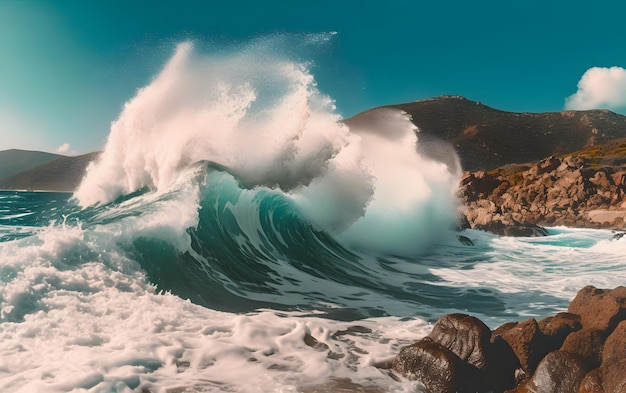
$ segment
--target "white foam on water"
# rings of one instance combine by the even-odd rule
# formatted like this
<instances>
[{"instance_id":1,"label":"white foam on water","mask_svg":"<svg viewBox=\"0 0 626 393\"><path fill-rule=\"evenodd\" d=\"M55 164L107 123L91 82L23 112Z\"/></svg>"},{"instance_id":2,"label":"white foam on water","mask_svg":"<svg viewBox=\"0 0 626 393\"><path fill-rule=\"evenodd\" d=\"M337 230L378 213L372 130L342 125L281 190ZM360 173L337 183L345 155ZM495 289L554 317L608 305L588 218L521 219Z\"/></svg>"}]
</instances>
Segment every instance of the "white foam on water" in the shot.
<instances>
[{"instance_id":1,"label":"white foam on water","mask_svg":"<svg viewBox=\"0 0 626 393\"><path fill-rule=\"evenodd\" d=\"M403 346L423 336L431 329L428 324L418 319L403 321L396 317L374 318L350 323L330 320L314 316L263 310L250 314L234 314L215 311L198 306L167 293L157 293L134 262L127 259L97 234L75 227L48 227L42 234L23 240L3 243L0 252L1 269L5 278L0 291L0 391L25 392L65 392L69 391L124 392L146 389L155 392L186 388L199 391L294 392L305 386L321 384L337 378L348 378L358 384L379 386L386 391L405 391L410 382L398 383L373 365L390 358ZM310 335L319 342L316 348L307 345L304 338ZM78 253L85 259L79 264L69 264Z\"/></svg>"},{"instance_id":2,"label":"white foam on water","mask_svg":"<svg viewBox=\"0 0 626 393\"><path fill-rule=\"evenodd\" d=\"M467 235L471 237L478 236L478 247L485 247L480 242L488 243L484 258L468 268L449 267L429 268L430 272L443 279L443 285L467 289L487 288L501 294L501 299L507 304L507 308L517 311L521 316L546 316L557 311L566 311L568 304L580 289L587 285L591 285L601 288L613 288L624 284L623 277L626 277L626 260L624 256L625 244L623 240L611 240L612 236L611 232L606 230L588 230L584 229L550 228L550 230L557 233L547 237L531 238L498 237L490 236L467 230Z\"/></svg>"}]
</instances>

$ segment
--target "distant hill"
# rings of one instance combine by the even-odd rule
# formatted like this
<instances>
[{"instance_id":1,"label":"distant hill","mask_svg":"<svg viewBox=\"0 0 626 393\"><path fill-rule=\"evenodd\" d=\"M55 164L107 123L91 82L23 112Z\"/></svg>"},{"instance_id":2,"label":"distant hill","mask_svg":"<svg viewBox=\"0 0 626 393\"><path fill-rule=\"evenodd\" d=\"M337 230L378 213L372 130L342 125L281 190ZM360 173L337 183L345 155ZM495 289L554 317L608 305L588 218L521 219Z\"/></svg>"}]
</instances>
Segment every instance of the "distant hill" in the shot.
<instances>
[{"instance_id":1,"label":"distant hill","mask_svg":"<svg viewBox=\"0 0 626 393\"><path fill-rule=\"evenodd\" d=\"M35 167L24 171L12 176L0 179L0 189L33 190L40 190L70 192L74 191L83 179L88 164L96 159L100 153L98 152L93 152L84 155L73 157L68 157L62 156L53 161Z\"/></svg>"},{"instance_id":2,"label":"distant hill","mask_svg":"<svg viewBox=\"0 0 626 393\"><path fill-rule=\"evenodd\" d=\"M420 130L418 137L426 140L430 137L440 138L451 143L459 154L463 169L471 171L492 169L515 163L519 164L538 161L552 155L562 155L589 148L612 140L626 137L626 117L606 110L568 111L541 113L518 113L501 111L458 96L443 96L419 101L370 109L344 121L350 126L366 125L376 121L376 118L388 108L400 109L411 115L413 122Z\"/></svg>"},{"instance_id":3,"label":"distant hill","mask_svg":"<svg viewBox=\"0 0 626 393\"><path fill-rule=\"evenodd\" d=\"M20 150L16 149L11 149L9 150L0 151L0 179L8 177L38 166L55 160L65 156L55 154L37 151Z\"/></svg>"}]
</instances>

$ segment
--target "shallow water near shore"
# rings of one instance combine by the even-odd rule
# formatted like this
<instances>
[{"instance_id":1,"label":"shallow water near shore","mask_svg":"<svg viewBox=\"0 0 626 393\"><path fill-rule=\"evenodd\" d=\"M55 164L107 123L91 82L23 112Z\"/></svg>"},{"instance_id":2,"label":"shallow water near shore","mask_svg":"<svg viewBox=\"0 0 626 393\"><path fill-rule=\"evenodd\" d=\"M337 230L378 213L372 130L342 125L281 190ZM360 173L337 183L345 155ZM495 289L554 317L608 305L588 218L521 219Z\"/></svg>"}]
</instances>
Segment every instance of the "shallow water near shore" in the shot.
<instances>
[{"instance_id":1,"label":"shallow water near shore","mask_svg":"<svg viewBox=\"0 0 626 393\"><path fill-rule=\"evenodd\" d=\"M191 43L181 44L159 75L128 102L113 125L105 148L74 194L0 191L0 392L128 392L135 391L168 392L200 391L275 392L333 391L337 387L358 391L420 392L419 382L407 381L375 366L394 357L403 346L425 336L440 315L458 311L478 316L492 329L504 322L543 317L566 309L576 292L586 284L608 289L624 284L626 239L613 240L611 231L549 227L550 236L541 238L504 238L469 229L460 233L473 241L474 246L461 245L454 230L458 202L456 194L461 172L457 156L421 155L419 132L404 112L380 111L375 127L348 128L334 110L332 99L319 92L306 65L284 59L259 55L259 43L235 53L216 56L196 54Z\"/></svg>"}]
</instances>

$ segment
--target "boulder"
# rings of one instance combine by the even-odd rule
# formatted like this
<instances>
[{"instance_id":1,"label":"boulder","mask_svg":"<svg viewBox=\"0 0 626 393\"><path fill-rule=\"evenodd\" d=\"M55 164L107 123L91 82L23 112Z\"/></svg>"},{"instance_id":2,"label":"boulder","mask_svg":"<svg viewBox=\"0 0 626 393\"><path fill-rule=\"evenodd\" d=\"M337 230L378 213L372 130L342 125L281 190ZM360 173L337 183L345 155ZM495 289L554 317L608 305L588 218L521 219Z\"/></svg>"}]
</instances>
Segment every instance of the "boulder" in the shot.
<instances>
[{"instance_id":1,"label":"boulder","mask_svg":"<svg viewBox=\"0 0 626 393\"><path fill-rule=\"evenodd\" d=\"M606 170L600 170L591 174L589 181L601 190L611 190L615 185L614 181L610 175Z\"/></svg>"},{"instance_id":2,"label":"boulder","mask_svg":"<svg viewBox=\"0 0 626 393\"><path fill-rule=\"evenodd\" d=\"M521 369L520 363L516 355L508 343L501 337L501 336L497 335L492 337L491 355L490 362L490 367L488 371L488 384L492 392L500 392L514 387L518 382L518 373Z\"/></svg>"},{"instance_id":3,"label":"boulder","mask_svg":"<svg viewBox=\"0 0 626 393\"><path fill-rule=\"evenodd\" d=\"M580 322L580 316L573 314L564 312L560 312L555 315L544 318L538 322L539 328L545 338L544 342L548 350L552 351L560 348L568 335L573 332L580 330L582 326Z\"/></svg>"},{"instance_id":4,"label":"boulder","mask_svg":"<svg viewBox=\"0 0 626 393\"><path fill-rule=\"evenodd\" d=\"M402 349L392 362L392 369L406 378L420 381L430 393L448 393L485 391L481 386L483 377L476 368L472 369L455 354L439 343L433 341L429 338L424 339Z\"/></svg>"},{"instance_id":5,"label":"boulder","mask_svg":"<svg viewBox=\"0 0 626 393\"><path fill-rule=\"evenodd\" d=\"M583 328L600 330L608 334L615 328L620 321L626 319L626 287L622 286L612 289L598 289L592 286L587 286L580 290L570 304L568 310L571 313L580 315Z\"/></svg>"},{"instance_id":6,"label":"boulder","mask_svg":"<svg viewBox=\"0 0 626 393\"><path fill-rule=\"evenodd\" d=\"M486 370L489 365L488 353L490 344L491 330L481 321L475 317L463 314L450 314L440 317L435 324L429 336L432 340L441 344L455 354L464 361L482 370Z\"/></svg>"},{"instance_id":7,"label":"boulder","mask_svg":"<svg viewBox=\"0 0 626 393\"><path fill-rule=\"evenodd\" d=\"M515 386L514 373L519 364L515 355L507 343L499 337L493 343L491 340L492 332L484 323L477 318L463 314L449 314L441 317L434 326L429 338L439 343L457 355L460 359L484 373L485 386L486 390L499 391Z\"/></svg>"},{"instance_id":8,"label":"boulder","mask_svg":"<svg viewBox=\"0 0 626 393\"><path fill-rule=\"evenodd\" d=\"M602 381L606 393L621 393L626 392L626 321L621 321L605 342L602 354Z\"/></svg>"},{"instance_id":9,"label":"boulder","mask_svg":"<svg viewBox=\"0 0 626 393\"><path fill-rule=\"evenodd\" d=\"M615 361L626 360L626 321L621 321L620 323L607 339L606 339L604 348L602 352L602 360L603 364Z\"/></svg>"},{"instance_id":10,"label":"boulder","mask_svg":"<svg viewBox=\"0 0 626 393\"><path fill-rule=\"evenodd\" d=\"M602 369L597 368L587 373L583 379L579 388L578 393L605 393L604 390L602 380Z\"/></svg>"},{"instance_id":11,"label":"boulder","mask_svg":"<svg viewBox=\"0 0 626 393\"><path fill-rule=\"evenodd\" d=\"M536 166L537 175L542 175L542 174L551 172L557 169L561 165L561 161L557 158L553 156L551 156L537 163Z\"/></svg>"},{"instance_id":12,"label":"boulder","mask_svg":"<svg viewBox=\"0 0 626 393\"><path fill-rule=\"evenodd\" d=\"M591 370L600 366L604 339L603 332L595 329L582 329L568 335L563 344L560 350L567 352L577 354L580 356L587 370Z\"/></svg>"},{"instance_id":13,"label":"boulder","mask_svg":"<svg viewBox=\"0 0 626 393\"><path fill-rule=\"evenodd\" d=\"M465 174L461 180L461 186L463 190L464 198L467 201L474 201L479 199L488 197L494 190L497 187L501 184L501 180L483 171L476 171L478 172Z\"/></svg>"},{"instance_id":14,"label":"boulder","mask_svg":"<svg viewBox=\"0 0 626 393\"><path fill-rule=\"evenodd\" d=\"M522 369L526 375L532 375L539 361L545 356L548 351L543 345L544 337L540 330L536 320L531 318L526 321L504 325L497 329L493 333L494 337L501 336L509 345L517 357Z\"/></svg>"},{"instance_id":15,"label":"boulder","mask_svg":"<svg viewBox=\"0 0 626 393\"><path fill-rule=\"evenodd\" d=\"M461 244L468 246L473 246L475 245L473 241L469 238L465 236L461 235L457 235L457 238Z\"/></svg>"},{"instance_id":16,"label":"boulder","mask_svg":"<svg viewBox=\"0 0 626 393\"><path fill-rule=\"evenodd\" d=\"M622 361L609 364L602 367L602 381L605 393L622 393L626 392L626 361Z\"/></svg>"},{"instance_id":17,"label":"boulder","mask_svg":"<svg viewBox=\"0 0 626 393\"><path fill-rule=\"evenodd\" d=\"M578 355L558 350L551 352L544 357L539 364L535 372L526 384L527 390L534 393L575 393L579 391L579 388L586 374L586 370L581 359Z\"/></svg>"}]
</instances>

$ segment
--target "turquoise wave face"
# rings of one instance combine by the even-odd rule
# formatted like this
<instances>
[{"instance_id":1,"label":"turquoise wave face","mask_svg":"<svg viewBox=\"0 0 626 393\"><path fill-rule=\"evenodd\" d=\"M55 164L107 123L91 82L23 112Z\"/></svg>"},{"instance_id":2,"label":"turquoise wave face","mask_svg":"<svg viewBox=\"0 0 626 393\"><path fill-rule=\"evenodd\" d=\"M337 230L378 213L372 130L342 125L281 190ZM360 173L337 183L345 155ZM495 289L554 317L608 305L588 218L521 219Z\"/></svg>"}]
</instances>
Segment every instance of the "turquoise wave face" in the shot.
<instances>
[{"instance_id":1,"label":"turquoise wave face","mask_svg":"<svg viewBox=\"0 0 626 393\"><path fill-rule=\"evenodd\" d=\"M463 290L448 287L429 271L429 267L457 267L460 253L449 262L427 253L412 258L390 255L342 244L335 234L322 230L310 221L288 194L265 187L246 189L228 172L211 169L201 186L197 198L197 223L185 228L186 242L182 248L177 240L169 239L161 232L149 231L147 236L127 229L135 225L125 224L128 240L120 243L128 257L138 262L150 281L160 290L167 291L212 309L231 312L246 312L264 308L289 311L320 312L333 319L349 320L386 315L409 315L419 310L420 315L438 315L436 310L448 307L463 296ZM166 202L184 203L183 190L177 190L149 202L146 198L151 193L139 193L106 206L87 209L81 213L83 218L90 217L84 228L104 225L113 228L121 222L150 221L150 213L163 208L158 204ZM498 291L482 290L464 296L465 305L479 305L496 314L507 312ZM475 257L478 250L461 257L466 269L480 261ZM454 232L439 239L442 245L462 246L456 242ZM176 214L176 209L169 207L162 212L168 215Z\"/></svg>"},{"instance_id":2,"label":"turquoise wave face","mask_svg":"<svg viewBox=\"0 0 626 393\"><path fill-rule=\"evenodd\" d=\"M106 254L123 253L128 259L136 262L157 290L169 292L211 309L230 312L246 312L265 308L288 311L295 310L314 313L322 312L327 317L339 320L349 320L390 315L411 315L417 312L424 317L439 315L437 310L448 308L463 299L463 307L474 307L495 315L507 313L499 291L487 289L472 291L447 286L440 278L430 272L430 268L469 268L485 259L477 255L485 249L465 250L466 254L454 253L462 245L455 243L454 233L440 239L442 245L432 255L427 253L412 258L381 254L374 250L358 249L342 244L335 235L316 227L286 193L264 187L249 189L241 187L236 178L224 171L211 169L192 200L188 198L185 186L158 196L146 189L121 197L109 204L80 209L65 195L19 193L18 203L33 212L33 230L19 235L26 238L52 221L82 228L84 239L76 248L63 256L65 265L78 265L94 259L107 259ZM183 207L191 207L198 219L191 225L182 226L179 221L166 221L178 216ZM442 249L451 246L453 257L448 260L436 254ZM14 226L31 216L21 216L9 220ZM186 185L199 186L196 180ZM148 226L149 222L157 222L156 227Z\"/></svg>"},{"instance_id":3,"label":"turquoise wave face","mask_svg":"<svg viewBox=\"0 0 626 393\"><path fill-rule=\"evenodd\" d=\"M37 229L48 225L52 222L63 222L63 215L68 213L68 202L72 194L67 193L45 192L32 192L0 191L0 242L8 241L31 236Z\"/></svg>"},{"instance_id":4,"label":"turquoise wave face","mask_svg":"<svg viewBox=\"0 0 626 393\"><path fill-rule=\"evenodd\" d=\"M206 182L198 204L199 218L197 226L186 229L190 240L188 249L181 251L165 240L141 237L134 241L128 251L141 265L152 282L162 289L171 291L183 297L215 309L234 311L246 311L266 307L288 309L306 307L311 308L311 303L328 301L327 296L319 285L331 282L348 287L373 287L376 282L365 282L368 274L360 263L360 257L340 244L329 234L316 228L304 218L294 203L284 193L265 188L249 190L242 189L231 175L223 172L212 172Z\"/></svg>"}]
</instances>

